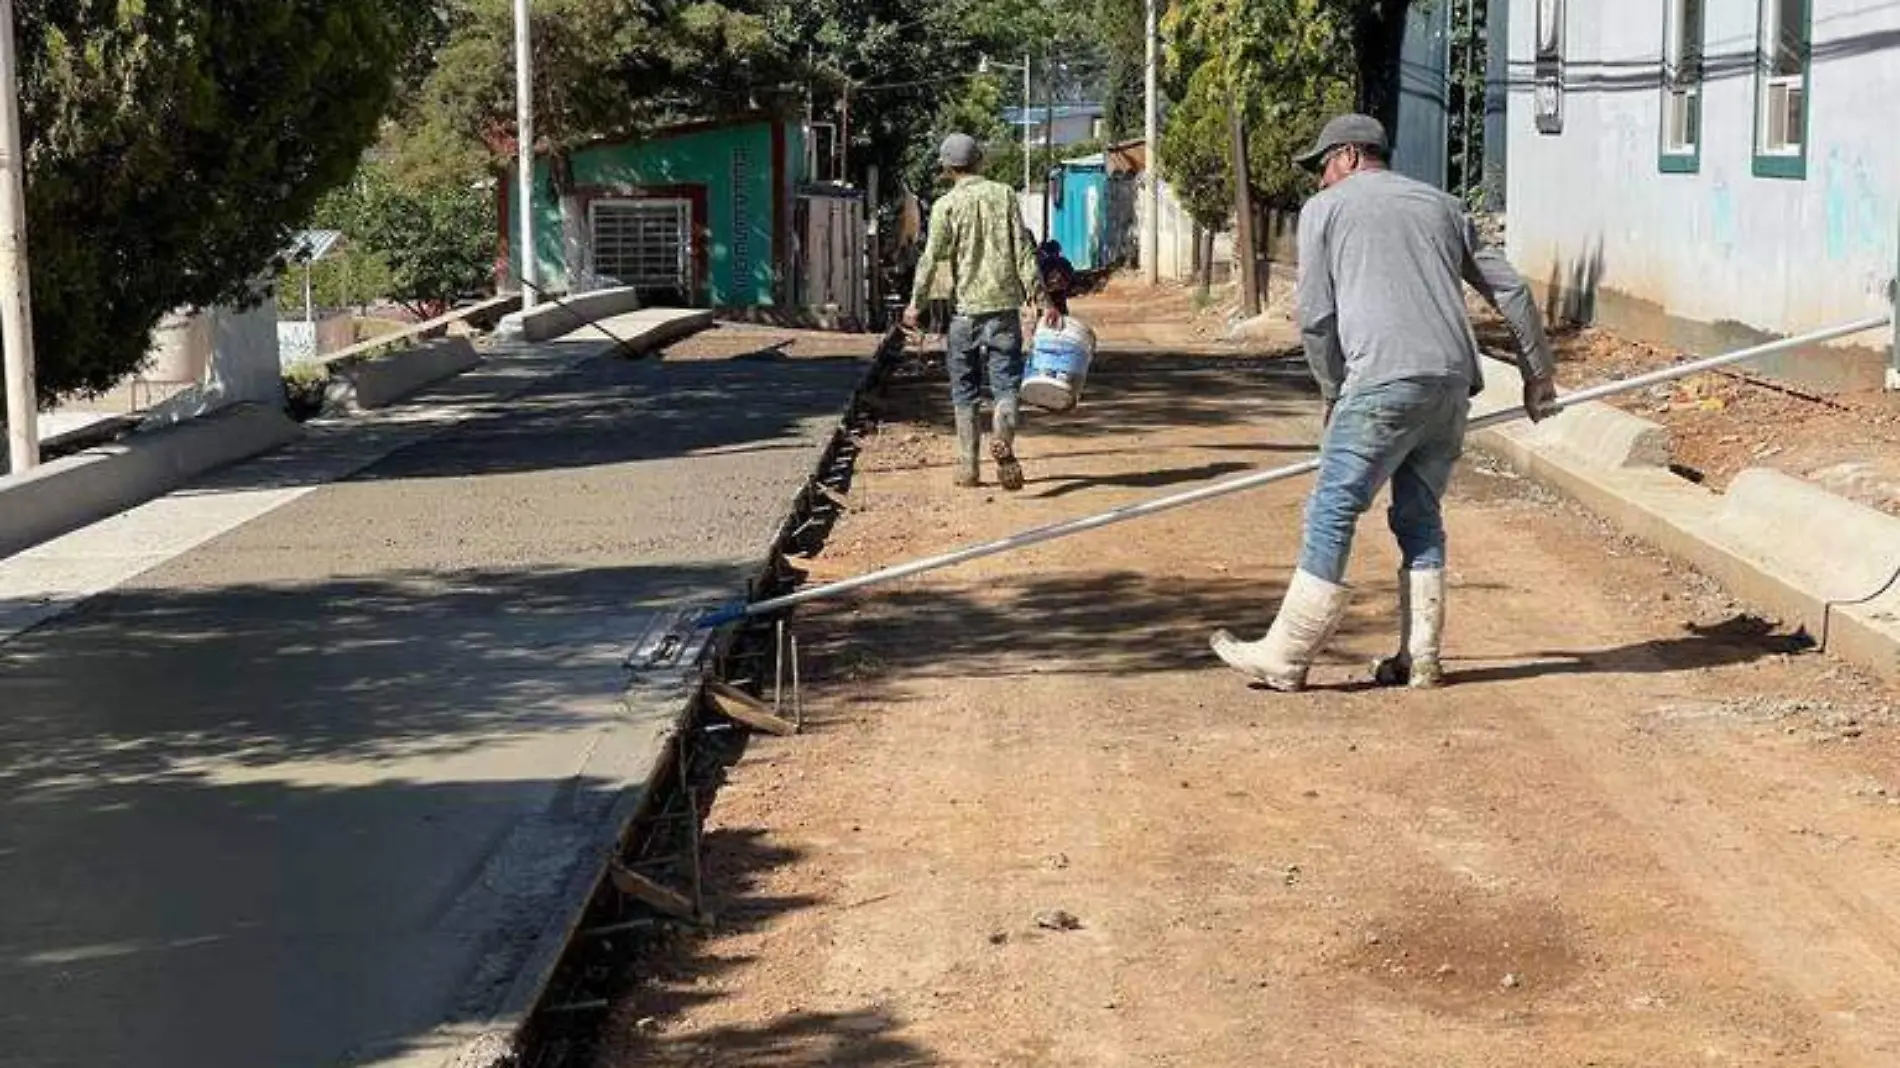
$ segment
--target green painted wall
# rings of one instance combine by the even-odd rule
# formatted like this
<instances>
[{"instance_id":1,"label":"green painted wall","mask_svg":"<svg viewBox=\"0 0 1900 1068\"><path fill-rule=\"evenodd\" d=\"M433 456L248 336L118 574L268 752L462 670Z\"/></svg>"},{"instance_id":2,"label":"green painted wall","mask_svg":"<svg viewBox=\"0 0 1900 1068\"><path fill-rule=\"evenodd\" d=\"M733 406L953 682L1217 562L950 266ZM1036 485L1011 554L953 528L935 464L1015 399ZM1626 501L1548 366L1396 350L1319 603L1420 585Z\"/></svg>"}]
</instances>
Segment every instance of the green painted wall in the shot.
<instances>
[{"instance_id":1,"label":"green painted wall","mask_svg":"<svg viewBox=\"0 0 1900 1068\"><path fill-rule=\"evenodd\" d=\"M617 191L652 185L705 185L708 220L694 220L709 226L707 279L713 304L728 307L773 305L774 279L774 204L789 192L774 188L771 124L759 123L713 128L643 141L583 149L572 157L573 181L577 187L595 186ZM546 161L539 163L535 185L536 259L542 286L555 290L567 289L568 269L560 207L548 183ZM803 132L792 126L786 130L787 167L795 173L803 170ZM511 271L519 267L519 217L511 207L508 224ZM509 204L518 204L518 184L511 182ZM586 219L581 219L580 231L586 233Z\"/></svg>"}]
</instances>

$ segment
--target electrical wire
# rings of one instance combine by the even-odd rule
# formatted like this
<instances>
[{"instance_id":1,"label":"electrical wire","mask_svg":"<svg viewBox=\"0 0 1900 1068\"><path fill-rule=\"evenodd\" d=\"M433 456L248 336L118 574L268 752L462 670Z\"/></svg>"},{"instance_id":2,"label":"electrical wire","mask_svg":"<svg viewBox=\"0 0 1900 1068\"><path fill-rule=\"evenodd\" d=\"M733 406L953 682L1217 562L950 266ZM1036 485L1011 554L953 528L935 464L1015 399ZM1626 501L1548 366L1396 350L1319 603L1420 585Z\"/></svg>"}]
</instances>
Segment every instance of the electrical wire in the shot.
<instances>
[{"instance_id":1,"label":"electrical wire","mask_svg":"<svg viewBox=\"0 0 1900 1068\"><path fill-rule=\"evenodd\" d=\"M1869 603L1884 595L1900 583L1900 564L1896 564L1886 581L1873 592L1861 598L1850 600L1829 600L1823 602L1819 646L1824 651L1827 647L1834 609L1857 606Z\"/></svg>"}]
</instances>

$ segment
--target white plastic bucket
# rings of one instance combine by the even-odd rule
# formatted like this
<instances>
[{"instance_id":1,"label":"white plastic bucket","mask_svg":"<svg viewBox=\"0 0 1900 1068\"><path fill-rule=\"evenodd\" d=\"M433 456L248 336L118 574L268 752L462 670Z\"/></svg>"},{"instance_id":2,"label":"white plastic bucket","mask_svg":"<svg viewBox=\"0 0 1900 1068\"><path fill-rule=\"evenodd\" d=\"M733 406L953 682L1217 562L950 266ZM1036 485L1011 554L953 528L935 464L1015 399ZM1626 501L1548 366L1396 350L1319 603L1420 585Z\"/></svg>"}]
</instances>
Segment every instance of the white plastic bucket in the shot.
<instances>
[{"instance_id":1,"label":"white plastic bucket","mask_svg":"<svg viewBox=\"0 0 1900 1068\"><path fill-rule=\"evenodd\" d=\"M1021 389L1021 397L1025 403L1050 411L1069 411L1080 401L1096 345L1094 331L1079 319L1069 315L1060 331L1041 326L1035 333Z\"/></svg>"}]
</instances>

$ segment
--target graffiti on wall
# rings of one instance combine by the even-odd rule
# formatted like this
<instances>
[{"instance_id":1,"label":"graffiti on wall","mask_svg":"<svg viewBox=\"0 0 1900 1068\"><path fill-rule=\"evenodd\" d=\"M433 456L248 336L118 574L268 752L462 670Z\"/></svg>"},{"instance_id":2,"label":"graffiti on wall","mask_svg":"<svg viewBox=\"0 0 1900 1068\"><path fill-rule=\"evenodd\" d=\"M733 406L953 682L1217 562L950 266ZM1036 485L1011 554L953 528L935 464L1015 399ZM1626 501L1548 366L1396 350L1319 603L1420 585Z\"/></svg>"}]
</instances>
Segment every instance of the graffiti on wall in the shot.
<instances>
[{"instance_id":1,"label":"graffiti on wall","mask_svg":"<svg viewBox=\"0 0 1900 1068\"><path fill-rule=\"evenodd\" d=\"M1726 257L1731 255L1738 241L1738 221L1733 190L1724 176L1718 173L1712 183L1708 202L1711 243Z\"/></svg>"},{"instance_id":2,"label":"graffiti on wall","mask_svg":"<svg viewBox=\"0 0 1900 1068\"><path fill-rule=\"evenodd\" d=\"M744 147L735 147L731 157L731 196L733 221L730 256L734 299L740 294L750 294L752 268L750 247L752 220L749 200L750 166L749 151Z\"/></svg>"},{"instance_id":3,"label":"graffiti on wall","mask_svg":"<svg viewBox=\"0 0 1900 1068\"><path fill-rule=\"evenodd\" d=\"M1865 255L1876 255L1885 247L1891 220L1882 207L1882 200L1865 160L1834 147L1828 153L1824 170L1825 247L1827 259L1834 261Z\"/></svg>"}]
</instances>

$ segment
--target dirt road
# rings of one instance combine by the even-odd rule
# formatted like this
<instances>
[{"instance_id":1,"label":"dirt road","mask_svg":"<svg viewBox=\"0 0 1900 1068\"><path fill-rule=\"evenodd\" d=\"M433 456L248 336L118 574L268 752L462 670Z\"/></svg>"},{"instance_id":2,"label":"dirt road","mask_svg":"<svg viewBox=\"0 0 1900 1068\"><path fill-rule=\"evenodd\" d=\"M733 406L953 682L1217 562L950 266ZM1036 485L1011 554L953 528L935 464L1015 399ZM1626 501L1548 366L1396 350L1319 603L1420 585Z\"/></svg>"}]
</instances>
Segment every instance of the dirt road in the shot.
<instances>
[{"instance_id":1,"label":"dirt road","mask_svg":"<svg viewBox=\"0 0 1900 1068\"><path fill-rule=\"evenodd\" d=\"M686 945L614 1013L604 1065L1677 1065L1894 1065L1900 1062L1900 739L1888 691L1749 618L1712 585L1474 458L1460 474L1450 511L1454 558L1449 689L1421 694L1368 690L1366 664L1393 641L1394 554L1377 515L1364 525L1353 578L1361 594L1313 694L1254 692L1212 661L1204 637L1216 625L1261 629L1290 571L1303 482L983 562L804 614L812 730L793 740L755 740L713 809L707 848L717 934ZM1037 420L1024 453L1032 482L1023 495L951 490L942 384L927 374L891 384L842 520L813 577L832 577L1302 455L1316 436L1315 405L1298 362L1132 355L1104 358L1082 412Z\"/></svg>"}]
</instances>

